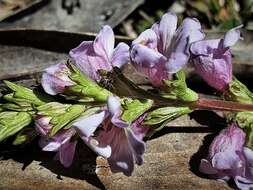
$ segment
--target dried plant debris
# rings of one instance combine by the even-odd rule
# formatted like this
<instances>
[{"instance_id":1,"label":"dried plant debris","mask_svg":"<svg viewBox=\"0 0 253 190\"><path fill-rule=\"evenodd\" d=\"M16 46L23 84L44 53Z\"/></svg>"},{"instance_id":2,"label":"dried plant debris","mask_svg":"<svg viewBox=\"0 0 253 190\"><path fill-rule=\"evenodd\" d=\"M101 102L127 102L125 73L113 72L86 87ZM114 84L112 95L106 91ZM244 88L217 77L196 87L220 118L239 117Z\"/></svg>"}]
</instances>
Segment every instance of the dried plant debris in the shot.
<instances>
[{"instance_id":1,"label":"dried plant debris","mask_svg":"<svg viewBox=\"0 0 253 190\"><path fill-rule=\"evenodd\" d=\"M0 21L19 12L32 6L33 5L38 3L42 1L43 0L0 0Z\"/></svg>"}]
</instances>

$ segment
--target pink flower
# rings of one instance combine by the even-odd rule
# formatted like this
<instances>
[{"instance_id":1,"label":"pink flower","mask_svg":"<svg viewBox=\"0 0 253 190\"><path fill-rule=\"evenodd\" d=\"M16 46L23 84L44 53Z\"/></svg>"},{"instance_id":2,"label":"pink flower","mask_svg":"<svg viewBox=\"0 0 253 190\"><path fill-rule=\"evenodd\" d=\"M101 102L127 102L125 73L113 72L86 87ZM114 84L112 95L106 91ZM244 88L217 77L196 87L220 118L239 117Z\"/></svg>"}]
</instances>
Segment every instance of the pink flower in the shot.
<instances>
[{"instance_id":1,"label":"pink flower","mask_svg":"<svg viewBox=\"0 0 253 190\"><path fill-rule=\"evenodd\" d=\"M231 126L227 128L222 130L219 135L215 138L211 145L209 149L209 153L207 159L201 159L200 170L201 172L209 175L209 176L219 180L227 181L231 178L233 178L237 186L241 189L248 189L253 186L253 172L252 168L253 164L253 151L245 147L244 148L245 138L245 134L242 129L239 128L236 124L232 124Z\"/></svg>"},{"instance_id":2,"label":"pink flower","mask_svg":"<svg viewBox=\"0 0 253 190\"><path fill-rule=\"evenodd\" d=\"M106 111L101 111L101 112L93 114L93 115L87 117L81 118L75 122L73 124L72 128L58 132L56 135L51 138L47 138L46 136L42 136L39 143L43 151L53 151L57 152L56 157L56 159L61 161L60 162L66 167L68 167L72 164L75 152L77 141L72 138L74 135L79 134L86 144L91 148L97 153L102 156L106 158L110 156L111 152L110 147L101 147L97 144L92 141L92 136L95 131L100 124L104 121L106 114L105 116Z\"/></svg>"},{"instance_id":3,"label":"pink flower","mask_svg":"<svg viewBox=\"0 0 253 190\"><path fill-rule=\"evenodd\" d=\"M70 73L69 69L68 68L65 63L60 62L60 63L57 64L49 67L49 68L46 69L42 76L42 80L41 83L45 91L46 92L51 95L55 95L59 93L63 93L64 92L66 87L71 86L75 84L68 76Z\"/></svg>"},{"instance_id":4,"label":"pink flower","mask_svg":"<svg viewBox=\"0 0 253 190\"><path fill-rule=\"evenodd\" d=\"M129 62L129 46L122 42L117 45L115 49L114 48L115 41L114 34L110 26L105 25L101 30L97 36L94 41L86 41L82 42L79 46L75 48L70 51L70 55L74 60L78 68L91 79L95 80L99 80L100 76L97 70L102 70L111 71L113 66L121 68L125 64Z\"/></svg>"},{"instance_id":5,"label":"pink flower","mask_svg":"<svg viewBox=\"0 0 253 190\"><path fill-rule=\"evenodd\" d=\"M103 123L102 127L98 130L97 134L94 136L89 135L90 131L88 132L81 129L82 124L78 127L81 138L85 141L88 146L92 149L99 155L101 155L107 159L110 165L112 172L122 172L129 177L132 173L134 168L134 163L141 165L143 162L143 156L145 149L145 144L142 139L150 128L140 125L145 116L142 116L132 123L127 123L120 118L122 112L120 104L118 97L112 97L112 96L108 98L108 114L106 118Z\"/></svg>"},{"instance_id":6,"label":"pink flower","mask_svg":"<svg viewBox=\"0 0 253 190\"><path fill-rule=\"evenodd\" d=\"M227 87L229 83L232 79L232 58L231 53L229 47L234 45L240 38L240 29L242 25L228 31L224 36L223 39L205 40L196 42L191 45L190 50L193 56L193 64L197 73L211 86L216 89L220 91L224 91Z\"/></svg>"},{"instance_id":7,"label":"pink flower","mask_svg":"<svg viewBox=\"0 0 253 190\"><path fill-rule=\"evenodd\" d=\"M155 23L152 27L153 28L143 31L137 39L133 41L131 50L130 54L131 60L136 69L141 73L149 77L149 79L153 85L158 87L162 85L162 80L169 79L171 73L175 73L188 63L190 55L189 51L189 47L191 43L203 39L205 35L201 32L201 26L198 20L194 18L187 18L182 22L181 26L177 28L177 16L171 13L166 13L161 19L159 23Z\"/></svg>"}]
</instances>

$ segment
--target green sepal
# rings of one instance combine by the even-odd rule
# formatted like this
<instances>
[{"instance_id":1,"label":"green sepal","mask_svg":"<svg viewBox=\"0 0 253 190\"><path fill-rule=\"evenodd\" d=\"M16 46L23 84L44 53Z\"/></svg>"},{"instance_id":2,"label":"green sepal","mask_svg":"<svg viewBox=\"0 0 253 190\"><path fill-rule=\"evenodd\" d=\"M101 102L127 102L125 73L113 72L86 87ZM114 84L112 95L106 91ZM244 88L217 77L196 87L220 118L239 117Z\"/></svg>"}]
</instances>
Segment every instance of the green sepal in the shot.
<instances>
[{"instance_id":1,"label":"green sepal","mask_svg":"<svg viewBox=\"0 0 253 190\"><path fill-rule=\"evenodd\" d=\"M181 116L192 112L192 110L190 108L186 107L162 107L164 108L159 108L152 111L148 113L144 120L143 125L147 125L152 126L156 129L154 130L159 130L163 128L167 123ZM157 128L158 124L160 126Z\"/></svg>"},{"instance_id":2,"label":"green sepal","mask_svg":"<svg viewBox=\"0 0 253 190\"><path fill-rule=\"evenodd\" d=\"M121 117L121 119L127 122L131 122L133 121L143 114L152 107L153 103L153 100L147 99L140 99L142 100L136 99L133 100L133 99L126 98L122 100L121 105L123 109L123 113Z\"/></svg>"},{"instance_id":3,"label":"green sepal","mask_svg":"<svg viewBox=\"0 0 253 190\"><path fill-rule=\"evenodd\" d=\"M52 124L54 126L50 132L49 136L53 136L61 129L77 118L84 112L85 108L85 106L81 105L73 105L69 107L64 114L61 114L54 117L50 120L50 124Z\"/></svg>"},{"instance_id":4,"label":"green sepal","mask_svg":"<svg viewBox=\"0 0 253 190\"><path fill-rule=\"evenodd\" d=\"M1 113L0 114L0 142L11 136L15 134L25 127L29 125L32 121L32 117L29 113L25 112L3 112Z\"/></svg>"},{"instance_id":5,"label":"green sepal","mask_svg":"<svg viewBox=\"0 0 253 190\"><path fill-rule=\"evenodd\" d=\"M39 106L36 108L38 116L39 115L49 116L52 117L57 116L61 114L64 114L68 108L70 108L71 105L69 104L64 104L56 102L52 102L45 104L41 106Z\"/></svg>"},{"instance_id":6,"label":"green sepal","mask_svg":"<svg viewBox=\"0 0 253 190\"><path fill-rule=\"evenodd\" d=\"M20 85L18 85L9 81L4 81L4 82L13 92L12 96L5 96L4 98L8 101L10 101L19 104L22 102L29 103L37 106L42 105L47 102L52 101L52 100L49 96L45 95L43 95L37 92L27 88Z\"/></svg>"},{"instance_id":7,"label":"green sepal","mask_svg":"<svg viewBox=\"0 0 253 190\"><path fill-rule=\"evenodd\" d=\"M11 143L16 146L19 145L26 143L28 143L32 141L37 135L36 130L35 132L34 128L31 128L27 127L28 128L23 128L16 136L13 142Z\"/></svg>"},{"instance_id":8,"label":"green sepal","mask_svg":"<svg viewBox=\"0 0 253 190\"><path fill-rule=\"evenodd\" d=\"M1 108L4 110L18 111L21 112L28 112L33 111L33 108L30 106L20 106L16 104L12 103L6 103L2 105L1 104Z\"/></svg>"},{"instance_id":9,"label":"green sepal","mask_svg":"<svg viewBox=\"0 0 253 190\"><path fill-rule=\"evenodd\" d=\"M245 143L247 147L252 148L253 146L253 112L240 112L236 114L235 119L235 120L239 126L241 128L245 131L246 135Z\"/></svg>"},{"instance_id":10,"label":"green sepal","mask_svg":"<svg viewBox=\"0 0 253 190\"><path fill-rule=\"evenodd\" d=\"M79 69L72 64L68 62L68 66L70 69L71 70L70 79L76 83L77 84L69 87L68 86L68 90L72 93L78 94L78 95L86 97L92 98L96 101L98 101L105 102L110 95L111 97L112 93L111 92L100 86L95 82L91 80L81 73Z\"/></svg>"},{"instance_id":11,"label":"green sepal","mask_svg":"<svg viewBox=\"0 0 253 190\"><path fill-rule=\"evenodd\" d=\"M197 101L198 99L198 94L189 88L187 87L185 74L183 70L179 70L175 75L175 79L173 80L164 80L165 89L161 94L162 97L170 99L178 99L187 102Z\"/></svg>"},{"instance_id":12,"label":"green sepal","mask_svg":"<svg viewBox=\"0 0 253 190\"><path fill-rule=\"evenodd\" d=\"M224 94L224 98L227 100L232 101L243 103L252 103L253 101L253 94L247 87L234 77L233 76L233 80L229 83L229 87L228 88Z\"/></svg>"}]
</instances>

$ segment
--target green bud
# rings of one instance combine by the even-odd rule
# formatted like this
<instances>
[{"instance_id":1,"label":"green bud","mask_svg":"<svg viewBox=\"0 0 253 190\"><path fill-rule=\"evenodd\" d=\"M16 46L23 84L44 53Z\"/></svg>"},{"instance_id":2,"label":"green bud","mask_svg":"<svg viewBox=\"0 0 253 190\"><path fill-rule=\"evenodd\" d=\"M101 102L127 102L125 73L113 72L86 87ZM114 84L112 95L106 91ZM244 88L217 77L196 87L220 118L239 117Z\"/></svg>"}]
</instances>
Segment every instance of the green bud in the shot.
<instances>
[{"instance_id":1,"label":"green bud","mask_svg":"<svg viewBox=\"0 0 253 190\"><path fill-rule=\"evenodd\" d=\"M152 107L153 103L153 101L149 99L141 99L143 100L133 99L135 100L126 98L124 100L123 98L121 105L123 109L124 110L122 115L121 118L122 119L127 122L131 122L133 121L143 114Z\"/></svg>"},{"instance_id":2,"label":"green bud","mask_svg":"<svg viewBox=\"0 0 253 190\"><path fill-rule=\"evenodd\" d=\"M71 107L71 105L69 104L64 104L56 102L51 102L46 104L45 104L38 107L35 109L39 112L36 113L39 115L49 116L52 117L60 115L65 113L67 109Z\"/></svg>"},{"instance_id":3,"label":"green bud","mask_svg":"<svg viewBox=\"0 0 253 190\"><path fill-rule=\"evenodd\" d=\"M152 111L148 113L144 120L143 124L146 125L154 126L155 127L160 126L154 130L159 130L163 128L167 123L181 116L192 112L192 110L190 108L186 107L162 107L164 108L159 108Z\"/></svg>"},{"instance_id":4,"label":"green bud","mask_svg":"<svg viewBox=\"0 0 253 190\"><path fill-rule=\"evenodd\" d=\"M25 127L29 125L32 121L32 117L29 113L23 112L17 112L8 111L0 113L0 142L15 134Z\"/></svg>"},{"instance_id":5,"label":"green bud","mask_svg":"<svg viewBox=\"0 0 253 190\"><path fill-rule=\"evenodd\" d=\"M177 79L171 80L165 80L163 81L166 87L165 91L162 92L162 97L170 99L178 99L187 102L197 101L198 99L198 94L189 88L187 87L185 74L183 70L179 70L175 75L175 78Z\"/></svg>"},{"instance_id":6,"label":"green bud","mask_svg":"<svg viewBox=\"0 0 253 190\"><path fill-rule=\"evenodd\" d=\"M248 88L238 80L234 77L233 76L233 80L229 83L229 87L227 91L224 93L224 97L226 100L238 102L243 103L252 103L253 101L253 96L252 92L250 92Z\"/></svg>"},{"instance_id":7,"label":"green bud","mask_svg":"<svg viewBox=\"0 0 253 190\"><path fill-rule=\"evenodd\" d=\"M37 106L42 105L47 102L51 101L53 100L46 95L43 95L37 92L32 90L8 81L4 81L4 82L13 92L12 94L4 96L4 100L5 99L8 101L18 104L18 105L23 104L30 104L35 105Z\"/></svg>"},{"instance_id":8,"label":"green bud","mask_svg":"<svg viewBox=\"0 0 253 190\"><path fill-rule=\"evenodd\" d=\"M100 86L95 82L91 80L81 73L79 69L74 66L73 64L69 63L68 64L68 65L72 72L71 71L70 79L76 83L77 84L69 87L68 86L68 90L72 93L74 93L80 96L92 98L96 101L99 101L104 102L107 100L108 96L111 96L112 94L111 92Z\"/></svg>"},{"instance_id":9,"label":"green bud","mask_svg":"<svg viewBox=\"0 0 253 190\"><path fill-rule=\"evenodd\" d=\"M246 135L245 144L250 148L252 148L253 146L253 112L240 112L236 114L235 121L238 123L239 127L240 127L245 131Z\"/></svg>"},{"instance_id":10,"label":"green bud","mask_svg":"<svg viewBox=\"0 0 253 190\"><path fill-rule=\"evenodd\" d=\"M61 129L80 116L84 111L85 110L85 106L81 105L72 105L67 109L65 113L58 115L54 117L50 120L50 124L52 124L54 126L51 131L50 134L51 138L53 136Z\"/></svg>"}]
</instances>

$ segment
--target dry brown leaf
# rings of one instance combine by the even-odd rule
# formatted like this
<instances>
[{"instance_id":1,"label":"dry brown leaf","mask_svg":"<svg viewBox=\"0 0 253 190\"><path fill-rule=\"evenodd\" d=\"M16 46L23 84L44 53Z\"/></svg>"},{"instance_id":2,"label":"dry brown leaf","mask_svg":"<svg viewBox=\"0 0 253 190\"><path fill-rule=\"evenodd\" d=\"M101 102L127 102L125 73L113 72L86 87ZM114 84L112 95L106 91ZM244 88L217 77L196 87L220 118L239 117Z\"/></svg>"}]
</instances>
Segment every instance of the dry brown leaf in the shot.
<instances>
[{"instance_id":1,"label":"dry brown leaf","mask_svg":"<svg viewBox=\"0 0 253 190\"><path fill-rule=\"evenodd\" d=\"M38 3L42 1L43 0L0 0L0 21L4 20L6 18L15 14L32 6L33 5Z\"/></svg>"}]
</instances>

